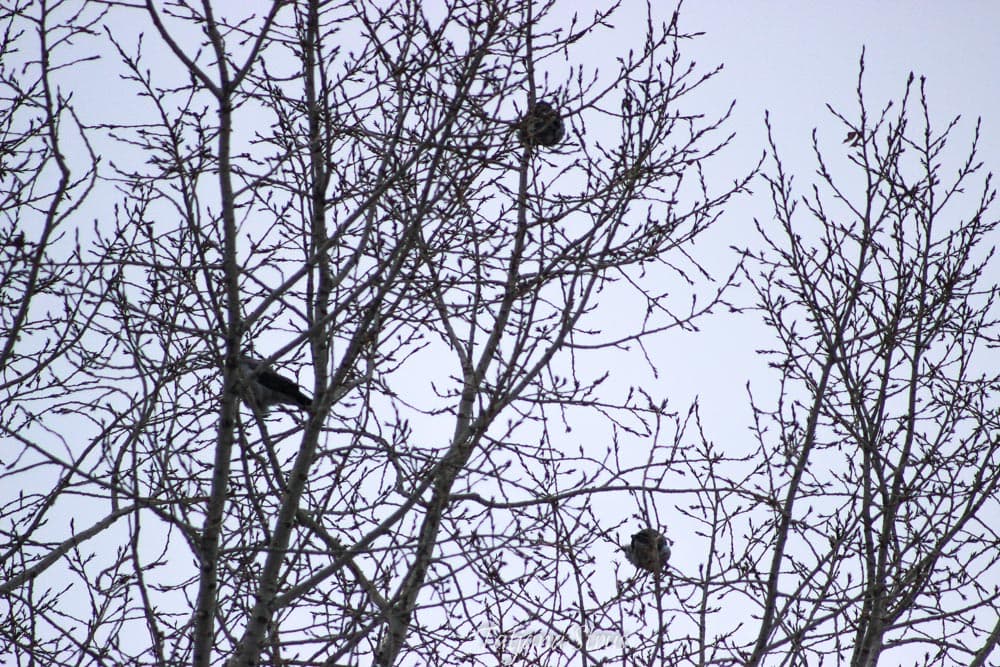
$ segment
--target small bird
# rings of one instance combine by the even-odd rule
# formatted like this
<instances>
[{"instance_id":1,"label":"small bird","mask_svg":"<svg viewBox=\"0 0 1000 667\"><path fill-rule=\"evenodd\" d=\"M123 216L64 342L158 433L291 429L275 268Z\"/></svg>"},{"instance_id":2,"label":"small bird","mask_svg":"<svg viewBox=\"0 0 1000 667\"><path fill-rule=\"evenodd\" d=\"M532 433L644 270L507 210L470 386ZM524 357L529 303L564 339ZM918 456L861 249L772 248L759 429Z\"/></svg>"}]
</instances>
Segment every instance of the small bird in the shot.
<instances>
[{"instance_id":1,"label":"small bird","mask_svg":"<svg viewBox=\"0 0 1000 667\"><path fill-rule=\"evenodd\" d=\"M276 405L290 405L308 409L313 402L300 388L296 382L273 371L259 360L244 356L240 358L239 365L242 377L242 385L248 390L244 392L244 400L265 413L272 407Z\"/></svg>"},{"instance_id":2,"label":"small bird","mask_svg":"<svg viewBox=\"0 0 1000 667\"><path fill-rule=\"evenodd\" d=\"M563 139L565 132L565 126L558 112L549 102L539 101L531 107L518 124L518 138L522 145L531 147L536 145L550 147L557 145Z\"/></svg>"},{"instance_id":3,"label":"small bird","mask_svg":"<svg viewBox=\"0 0 1000 667\"><path fill-rule=\"evenodd\" d=\"M622 547L628 560L638 568L655 573L661 572L667 565L671 552L664 536L659 532L651 528L646 528L639 531L632 536L629 545Z\"/></svg>"}]
</instances>

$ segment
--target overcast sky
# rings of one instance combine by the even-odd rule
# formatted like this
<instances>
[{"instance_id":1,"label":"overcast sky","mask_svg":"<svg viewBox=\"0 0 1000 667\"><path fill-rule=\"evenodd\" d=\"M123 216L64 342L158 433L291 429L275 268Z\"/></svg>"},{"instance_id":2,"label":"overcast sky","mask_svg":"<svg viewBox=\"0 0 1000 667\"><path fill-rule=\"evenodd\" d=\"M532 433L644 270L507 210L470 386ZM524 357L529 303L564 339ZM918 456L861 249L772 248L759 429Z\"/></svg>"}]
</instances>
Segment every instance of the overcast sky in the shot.
<instances>
[{"instance_id":1,"label":"overcast sky","mask_svg":"<svg viewBox=\"0 0 1000 667\"><path fill-rule=\"evenodd\" d=\"M753 167L765 146L764 111L770 110L782 155L803 187L810 181L813 165L809 137L814 126L832 149L840 144L844 133L826 109L827 102L849 114L854 110L859 57L864 46L867 60L865 90L873 109L902 94L908 74L926 75L933 122L941 128L957 113L965 118L956 135L965 146L978 115L984 117L980 157L994 170L1000 163L1000 119L994 111L1000 91L1000 40L996 35L1000 20L1000 2L880 1L807 2L688 0L681 13L681 30L706 34L684 46L686 55L699 63L703 72L722 62L725 68L709 89L721 111L732 98L737 104L729 129L737 134L731 148L723 156L716 172L728 182ZM673 332L659 340L656 356L663 372L652 394L669 397L676 410L683 410L694 395L700 395L708 436L734 453L750 449L750 411L744 387L748 380L767 388L766 361L753 352L768 342L767 334L754 314L708 318L699 322L701 333ZM754 242L753 219L769 215L765 189L758 183L754 196L735 200L719 224L698 246L719 270L737 259L728 246ZM608 39L627 41L643 16L645 3L629 0ZM89 91L96 101L106 92L99 85ZM148 49L160 49L159 39L148 36ZM684 568L683 551L675 544L679 567ZM163 52L170 68L176 68L173 56ZM634 363L641 364L641 356L633 355ZM680 531L670 536L682 540Z\"/></svg>"},{"instance_id":2,"label":"overcast sky","mask_svg":"<svg viewBox=\"0 0 1000 667\"><path fill-rule=\"evenodd\" d=\"M933 120L941 128L957 113L966 119L955 136L967 141L977 116L984 117L981 156L992 169L1000 162L1000 118L991 113L1000 94L1000 41L995 34L1000 21L1000 1L954 2L896 0L820 2L688 0L681 10L681 30L705 34L684 44L683 53L698 62L700 72L724 63L723 72L700 93L706 114L720 113L732 99L737 105L727 129L736 135L731 147L715 164L715 174L727 183L752 168L765 147L764 112L770 110L782 156L800 186L807 184L815 164L810 150L810 132L817 126L821 141L837 147L845 134L826 109L827 102L849 114L856 109L855 92L860 52L866 48L866 93L873 109L901 95L908 74L926 75ZM764 365L752 352L762 342L752 325L758 318L712 317L701 322L703 333L694 337L679 332L666 344L683 346L684 352L671 359L684 381L670 384L668 394L679 404L699 393L709 416L740 409L745 425L749 416L742 384ZM699 241L700 256L721 271L736 259L729 245L753 242L753 218L769 215L766 193L759 182L754 195L730 203L721 224ZM126 86L123 102L109 104L109 74L117 74L113 54L109 60L84 64L79 71L85 76L101 77L101 84L75 88L74 99L91 112L87 120L127 120L135 113L131 105L142 104ZM145 29L144 51L148 64L159 63L158 82L165 86L172 71L184 81L174 57L142 19L142 25L126 23L141 16L119 11L114 18L127 45L130 31ZM626 0L613 22L617 30L599 33L610 42L607 53L620 52L645 23L645 2ZM594 7L607 5L604 0L559 4L568 20L573 7L587 16ZM674 4L652 0L666 19ZM595 55L591 66L600 67L602 51L589 48ZM732 336L735 323L746 329L741 336ZM216 2L221 14L235 6ZM709 373L707 366L714 366L720 373Z\"/></svg>"},{"instance_id":3,"label":"overcast sky","mask_svg":"<svg viewBox=\"0 0 1000 667\"><path fill-rule=\"evenodd\" d=\"M808 184L814 166L809 135L815 126L824 145L837 150L845 133L827 110L827 102L850 116L856 109L855 93L860 52L866 48L865 92L872 108L879 108L890 98L899 99L910 71L927 77L933 123L942 128L957 113L965 118L956 135L963 145L970 136L976 116L984 116L981 156L993 168L1000 163L1000 119L991 114L999 91L1000 40L995 36L1000 20L1000 2L905 2L896 0L823 2L688 0L681 10L681 31L705 34L684 44L682 53L699 64L702 73L724 63L722 73L700 93L698 111L711 115L721 113L732 99L737 105L727 129L736 135L732 145L713 165L719 189L753 167L765 147L764 111L771 113L781 156L801 187ZM740 316L722 315L700 320L698 334L675 331L658 339L652 354L661 372L650 393L669 398L675 410L683 412L694 396L699 395L708 436L733 454L750 450L750 410L744 385L751 380L757 397L771 404L776 398L763 360L754 350L770 345L770 336L755 313ZM755 243L754 217L766 221L771 213L765 188L758 181L751 196L732 201L719 224L697 243L697 256L721 274L737 260L729 246ZM593 67L602 67L599 57L622 51L645 25L645 2L626 0L613 22L616 29L599 33L610 42L606 51L588 45ZM108 86L97 85L76 91L77 99L112 118L129 117L129 104L107 104ZM178 70L175 58L149 29L143 46L149 64L161 64L159 80ZM647 372L641 355L632 354L615 368L617 382L626 386ZM574 6L585 16L605 0L559 4L568 21ZM667 20L674 5L652 0ZM107 62L89 65L104 73L113 71ZM748 306L749 290L732 297ZM571 438L586 438L586 429L579 429ZM418 368L413 378L426 383ZM216 3L223 13L234 7ZM132 15L121 13L115 20L126 20Z\"/></svg>"},{"instance_id":4,"label":"overcast sky","mask_svg":"<svg viewBox=\"0 0 1000 667\"><path fill-rule=\"evenodd\" d=\"M907 2L888 0L877 2L725 2L712 0L686 3L681 14L687 28L707 33L688 50L700 60L715 57L725 63L724 82L739 102L738 119L741 127L753 129L765 107L780 117L792 132L807 131L825 119L824 103L849 103L853 98L858 58L863 46L867 50L868 80L872 94L878 98L900 91L909 71L928 76L933 105L944 117L959 113L970 117L983 116L987 122L987 134L998 135L994 117L991 129L990 112L995 108L999 85L996 67L1000 59L1000 41L996 36L996 26L1000 24L1000 2ZM1000 138L993 136L992 147L997 148Z\"/></svg>"},{"instance_id":5,"label":"overcast sky","mask_svg":"<svg viewBox=\"0 0 1000 667\"><path fill-rule=\"evenodd\" d=\"M857 108L855 90L862 47L866 54L865 93L873 109L901 96L908 74L925 75L933 122L940 130L957 114L963 115L954 149L968 145L977 116L983 119L980 157L993 172L1000 168L1000 117L995 112L1000 94L1000 42L995 31L1000 23L1000 2L905 2L900 0L828 2L782 2L701 0L685 2L681 14L681 30L706 33L686 45L685 53L707 69L721 62L725 68L709 88L723 101L735 98L736 106L730 129L736 133L732 149L725 154L725 167L732 169L727 179L752 165L765 146L764 111L770 111L783 161L794 171L799 188L810 182L815 166L810 144L813 127L826 147L835 151L845 134L826 108L827 102L850 116ZM750 416L744 385L748 379L760 383L765 362L753 352L768 339L756 316L706 318L698 335L674 334L678 351L668 359L675 372L661 381L676 405L699 393L710 436L719 440L746 437ZM753 217L767 218L769 211L765 189L758 183L754 196L731 204L721 222L706 239L714 248L711 255L722 263L736 259L725 249L741 239L753 242ZM641 20L641 3L633 3L636 20ZM617 22L623 35L629 33L622 21Z\"/></svg>"}]
</instances>

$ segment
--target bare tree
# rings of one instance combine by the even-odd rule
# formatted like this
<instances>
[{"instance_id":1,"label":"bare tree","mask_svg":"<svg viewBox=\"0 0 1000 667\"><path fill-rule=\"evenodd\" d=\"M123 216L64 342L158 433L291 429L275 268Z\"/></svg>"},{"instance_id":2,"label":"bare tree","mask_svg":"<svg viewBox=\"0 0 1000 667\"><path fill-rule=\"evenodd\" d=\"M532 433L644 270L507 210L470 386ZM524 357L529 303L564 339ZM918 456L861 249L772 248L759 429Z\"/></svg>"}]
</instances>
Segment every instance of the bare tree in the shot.
<instances>
[{"instance_id":1,"label":"bare tree","mask_svg":"<svg viewBox=\"0 0 1000 667\"><path fill-rule=\"evenodd\" d=\"M641 585L626 593L593 590L596 550L613 548L630 508L644 523L662 522L650 502L686 423L649 394L608 392L602 350L641 350L647 339L712 311L732 278L714 284L688 250L750 176L712 193L702 170L730 138L719 132L729 109L710 116L684 108L684 98L711 78L683 60L678 16L648 17L645 36L609 70L589 71L574 63L619 7L566 23L551 3L495 2L453 3L433 17L418 3L272 3L264 15L230 18L211 5L106 3L102 63L119 62L123 80L139 103L131 116L82 122L113 154L101 174L100 222L86 238L107 281L75 284L77 298L97 301L87 342L103 346L70 365L83 386L64 389L70 408L20 433L21 452L7 466L8 488L26 483L42 467L66 480L32 505L3 511L19 540L6 554L2 589L11 609L5 641L18 660L67 663L394 664L418 661L459 665L512 651L591 661L642 603ZM276 419L240 406L239 356L249 352L309 382L313 402L306 414ZM562 114L565 135L557 146L531 140L524 119L543 100ZM604 424L615 446L581 449L555 429L579 421ZM663 629L622 651L622 657L682 655ZM654 438L645 464L618 461L618 436ZM52 538L39 529L44 512L91 515L82 531L71 522ZM513 647L508 639L532 627L546 628L558 645ZM610 525L592 508L596 498L617 493L627 502ZM614 301L628 301L638 314L624 321L610 314ZM146 57L153 36L177 67ZM666 276L680 284L673 299L654 286ZM13 12L21 22L39 14L27 5ZM63 582L65 596L52 595L51 581ZM52 433L66 442L58 456Z\"/></svg>"},{"instance_id":2,"label":"bare tree","mask_svg":"<svg viewBox=\"0 0 1000 667\"><path fill-rule=\"evenodd\" d=\"M821 149L820 131L813 134L818 180L804 197L797 196L771 139L772 167L766 172L776 219L757 223L766 249L754 255L748 275L759 296L760 310L781 344L769 354L781 380L781 396L774 408L757 407L762 474L755 475L770 505L770 518L755 525L743 556L761 607L757 638L746 654L747 664L764 664L772 655L795 664L813 664L828 655L845 664L874 665L882 655L922 656L925 664L967 664L988 654L997 637L987 638L997 614L997 533L986 518L997 510L998 458L996 390L1000 380L987 350L997 340L996 289L988 270L997 220L990 215L996 192L978 157L979 123L965 152L955 155L957 118L940 130L933 126L923 78L910 77L900 98L873 114L862 87L865 61L862 57L855 114L848 115L829 109L841 126L836 155Z\"/></svg>"},{"instance_id":3,"label":"bare tree","mask_svg":"<svg viewBox=\"0 0 1000 667\"><path fill-rule=\"evenodd\" d=\"M28 23L19 20L29 3L18 3L0 13L0 55L4 64L0 65L0 129L0 215L0 311L4 336L0 348L0 386L11 398L4 407L4 424L13 425L33 418L28 405L61 394L62 388L50 394L39 377L51 372L53 364L69 353L79 354L78 344L97 305L81 299L82 291L100 278L85 262L80 245L67 237L73 218L94 186L97 159L67 93L56 85L55 71L74 67L87 59L71 53L66 44L91 33L100 16L56 2L39 5ZM23 398L18 411L11 402Z\"/></svg>"},{"instance_id":4,"label":"bare tree","mask_svg":"<svg viewBox=\"0 0 1000 667\"><path fill-rule=\"evenodd\" d=\"M0 654L46 653L56 638L35 636L9 592L26 589L35 619L51 615L65 586L61 581L36 591L33 578L58 561L72 562L76 541L105 530L113 520L102 521L70 534L55 535L47 528L62 513L56 499L73 496L80 482L75 470L87 447L65 448L64 433L53 427L54 414L82 413L80 399L96 396L88 379L77 370L101 350L89 336L95 316L108 305L103 288L115 273L75 235L83 225L80 217L96 183L98 161L87 130L77 115L70 92L59 86L59 71L77 68L89 59L70 46L92 34L102 14L71 2L17 2L0 4L0 419L3 498L1 511L0 568L5 604ZM40 433L48 441L42 450L36 450Z\"/></svg>"},{"instance_id":5,"label":"bare tree","mask_svg":"<svg viewBox=\"0 0 1000 667\"><path fill-rule=\"evenodd\" d=\"M271 2L260 15L213 3L41 2L4 4L2 59L3 356L3 452L0 652L19 664L622 664L869 664L923 652L926 664L985 664L998 640L996 573L996 373L984 373L997 334L990 277L993 187L976 158L978 125L968 151L953 158L957 121L934 131L922 80L873 116L859 80L857 115L839 114L836 159L814 133L818 181L805 198L795 193L772 138L766 180L776 215L758 223L763 247L743 251L732 274L711 277L694 244L754 178L753 166L717 192L708 187L730 109L706 113L688 100L717 73L686 62L680 16L651 6L631 49L591 70L584 55L628 6L572 17L556 2L375 3ZM731 305L741 269L778 344L768 357L779 381L773 407L754 398L753 447L715 444L696 404L681 410L628 374L637 366L660 375L654 344ZM247 397L243 355L258 356L313 397L309 408L265 411ZM638 526L667 531L677 562L659 573L633 569L619 547ZM105 77L108 99L130 102L91 109L81 88Z\"/></svg>"}]
</instances>

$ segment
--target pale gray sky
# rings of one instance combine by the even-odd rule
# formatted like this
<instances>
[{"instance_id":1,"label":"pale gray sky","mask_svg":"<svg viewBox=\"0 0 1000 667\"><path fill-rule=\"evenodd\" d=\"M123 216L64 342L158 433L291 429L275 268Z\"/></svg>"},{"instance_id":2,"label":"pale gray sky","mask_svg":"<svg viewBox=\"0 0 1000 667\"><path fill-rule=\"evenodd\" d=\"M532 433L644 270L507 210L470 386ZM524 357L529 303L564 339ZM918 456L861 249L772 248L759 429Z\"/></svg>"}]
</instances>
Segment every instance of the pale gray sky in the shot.
<instances>
[{"instance_id":1,"label":"pale gray sky","mask_svg":"<svg viewBox=\"0 0 1000 667\"><path fill-rule=\"evenodd\" d=\"M709 88L723 100L737 100L731 129L737 134L724 162L736 172L754 163L765 145L764 112L769 109L782 156L801 188L809 183L815 169L810 136L815 127L824 146L834 152L845 134L826 108L827 102L850 117L857 107L855 90L862 47L866 52L865 94L873 110L902 95L908 74L925 75L933 123L942 129L956 114L964 119L955 136L963 147L971 138L976 117L983 117L980 157L992 171L1000 168L1000 118L994 110L1000 105L1000 42L995 31L1000 22L1000 2L918 2L890 1L803 2L698 0L685 2L681 13L682 29L706 33L686 46L686 53L706 68L722 62L725 68ZM702 321L703 334L695 336L675 335L682 352L669 357L682 381L664 379L674 399L681 400L685 394L700 394L704 414L711 419L713 438L742 438L750 416L743 382L760 376L764 362L752 352L765 341L766 333L757 329L755 315L740 318L718 317ZM766 218L769 212L765 189L757 185L756 196L730 205L721 225L709 235L724 263L727 245L753 239L752 217Z\"/></svg>"},{"instance_id":2,"label":"pale gray sky","mask_svg":"<svg viewBox=\"0 0 1000 667\"><path fill-rule=\"evenodd\" d=\"M855 91L861 49L867 48L865 91L873 109L900 95L909 72L927 76L933 122L942 128L957 113L965 119L955 137L969 139L976 116L984 116L981 158L993 169L1000 165L1000 120L994 112L1000 93L1000 41L995 34L1000 23L1000 2L879 1L875 2L726 2L719 0L687 0L681 14L681 29L707 33L685 46L685 53L707 70L722 62L726 67L702 94L708 111L723 109L731 98L738 102L729 129L737 135L731 147L717 161L714 174L728 182L753 167L764 148L763 112L770 109L781 153L803 187L809 182L813 168L809 135L815 126L831 150L840 145L844 133L825 107L828 102L849 115L856 108ZM750 412L744 385L750 379L763 399L774 400L765 361L753 352L767 343L767 334L753 313L735 317L723 314L700 321L701 333L672 332L661 339L652 353L662 372L651 393L669 396L675 409L682 411L693 397L699 394L708 437L734 453L749 449ZM718 273L736 260L728 245L754 242L753 217L765 219L770 214L765 189L758 183L755 196L733 201L721 222L698 246ZM92 76L106 76L105 82L78 89L76 100L83 110L120 119L130 114L128 103L112 102L116 73L102 63L94 63ZM641 20L645 3L627 0L625 10L607 37L617 47L627 43L635 29L627 17ZM690 572L697 564L685 559L683 527L672 533L676 566ZM632 372L641 376L647 372L635 354L627 366L615 367L624 385ZM149 31L146 53L159 52L173 72L174 59ZM567 440L588 438L587 429L577 429ZM609 549L607 557L623 560ZM107 201L95 205L109 209Z\"/></svg>"}]
</instances>

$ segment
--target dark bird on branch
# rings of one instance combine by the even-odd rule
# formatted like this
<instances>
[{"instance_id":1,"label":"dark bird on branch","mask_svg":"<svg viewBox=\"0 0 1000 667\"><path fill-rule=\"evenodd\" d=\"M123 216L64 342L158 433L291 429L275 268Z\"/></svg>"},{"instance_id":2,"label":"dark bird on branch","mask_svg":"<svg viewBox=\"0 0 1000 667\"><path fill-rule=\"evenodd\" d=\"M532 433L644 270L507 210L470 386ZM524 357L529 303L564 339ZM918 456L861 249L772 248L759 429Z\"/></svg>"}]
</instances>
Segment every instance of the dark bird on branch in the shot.
<instances>
[{"instance_id":1,"label":"dark bird on branch","mask_svg":"<svg viewBox=\"0 0 1000 667\"><path fill-rule=\"evenodd\" d=\"M540 101L531 107L518 124L518 140L525 146L539 146L552 147L556 145L563 139L565 132L564 123L557 110L548 102Z\"/></svg>"},{"instance_id":2,"label":"dark bird on branch","mask_svg":"<svg viewBox=\"0 0 1000 667\"><path fill-rule=\"evenodd\" d=\"M664 536L654 529L648 528L639 531L632 536L629 544L623 548L628 560L638 568L655 573L659 573L666 567L671 552Z\"/></svg>"},{"instance_id":3,"label":"dark bird on branch","mask_svg":"<svg viewBox=\"0 0 1000 667\"><path fill-rule=\"evenodd\" d=\"M276 405L289 405L307 409L311 406L312 401L300 388L296 382L273 371L260 360L247 357L240 357L241 384L246 389L243 393L244 400L265 413L272 407Z\"/></svg>"}]
</instances>

